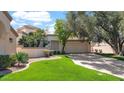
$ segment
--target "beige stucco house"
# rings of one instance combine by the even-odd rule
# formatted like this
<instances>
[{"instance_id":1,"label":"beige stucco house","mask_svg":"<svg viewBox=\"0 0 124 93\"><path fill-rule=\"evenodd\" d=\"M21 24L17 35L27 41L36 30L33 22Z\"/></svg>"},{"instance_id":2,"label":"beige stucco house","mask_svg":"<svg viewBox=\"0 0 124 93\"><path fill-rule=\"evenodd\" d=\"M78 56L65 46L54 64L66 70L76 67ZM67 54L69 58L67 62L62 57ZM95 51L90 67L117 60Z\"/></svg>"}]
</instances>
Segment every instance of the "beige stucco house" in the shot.
<instances>
[{"instance_id":1,"label":"beige stucco house","mask_svg":"<svg viewBox=\"0 0 124 93\"><path fill-rule=\"evenodd\" d=\"M69 38L65 48L65 52L68 53L84 53L89 52L93 52L97 53L95 52L100 53L100 52L103 53L115 53L113 49L112 49L110 45L109 45L105 42L100 43L96 43L90 42L90 43L87 41L83 41L77 38ZM47 35L47 40L49 41L48 48L53 50L60 51L61 51L62 46L59 41L56 35L50 34Z\"/></svg>"},{"instance_id":2,"label":"beige stucco house","mask_svg":"<svg viewBox=\"0 0 124 93\"><path fill-rule=\"evenodd\" d=\"M0 55L10 55L16 53L16 39L18 35L14 29L10 26L10 22L12 21L12 17L7 13L9 12L3 11L5 12L0 11Z\"/></svg>"},{"instance_id":3,"label":"beige stucco house","mask_svg":"<svg viewBox=\"0 0 124 93\"><path fill-rule=\"evenodd\" d=\"M17 45L19 45L18 42L20 39L20 37L21 39L23 35L28 34L32 32L36 32L39 28L36 27L31 25L25 25L17 29L17 32L19 36L18 35L17 41Z\"/></svg>"},{"instance_id":4,"label":"beige stucco house","mask_svg":"<svg viewBox=\"0 0 124 93\"><path fill-rule=\"evenodd\" d=\"M69 38L65 47L65 52L68 53L84 53L92 51L91 50L91 46L89 42L80 40L81 39L75 38ZM61 51L62 47L61 43L59 41L56 35L52 34L48 34L46 38L48 41L49 42L48 47L49 49L57 51Z\"/></svg>"},{"instance_id":5,"label":"beige stucco house","mask_svg":"<svg viewBox=\"0 0 124 93\"><path fill-rule=\"evenodd\" d=\"M114 53L113 49L106 43L105 42L99 43L101 44L85 41L80 40L82 39L74 38L69 38L66 45L65 50L66 53L81 53L94 52L98 52L98 53L102 51L102 53ZM50 50L61 51L62 47L61 42L60 44L58 37L57 39L57 35L53 34L49 34L45 32L46 34L46 39L48 42L48 44L45 48L50 49ZM17 32L19 36L17 40L17 43L18 41L22 36L23 35L27 34L31 32L36 32L39 28L29 25L26 25L22 26L23 27L17 29ZM44 49L43 45L42 47L43 43L40 43L42 44L38 47L40 48L29 48L31 49L27 48L23 49L27 53L32 55L32 54L32 50L34 55L35 53L36 57L38 53L39 56L41 52L39 52L39 49L42 49L40 50ZM20 51L20 46L18 46L17 49L18 50ZM31 52L31 53L29 53L27 52Z\"/></svg>"},{"instance_id":6,"label":"beige stucco house","mask_svg":"<svg viewBox=\"0 0 124 93\"><path fill-rule=\"evenodd\" d=\"M94 52L101 53L99 52L106 53L114 53L113 49L106 43L104 42L97 44L99 43L95 43L91 42L90 43L87 41L83 41L77 38L69 38L65 48L65 52L68 53L83 53L90 52ZM46 35L46 40L50 43L48 43L47 47L44 47L49 49L51 50L60 51L61 51L62 47L62 46L57 37L55 34L49 34L46 32L45 31ZM28 34L28 33L37 31L39 28L29 25L26 25L22 26L23 27L17 29L17 34L18 32L19 36L17 39L17 43L18 41L22 36L23 35L26 33ZM37 54L41 54L38 52L39 50L39 48L43 48L43 42L41 42L41 45L40 45L37 52L35 52L34 51L35 55ZM17 46L17 50L19 50L20 46L19 45L19 49ZM37 48L33 49L33 50L37 50L35 49ZM30 52L32 49L31 47ZM28 53L31 54L33 53Z\"/></svg>"}]
</instances>

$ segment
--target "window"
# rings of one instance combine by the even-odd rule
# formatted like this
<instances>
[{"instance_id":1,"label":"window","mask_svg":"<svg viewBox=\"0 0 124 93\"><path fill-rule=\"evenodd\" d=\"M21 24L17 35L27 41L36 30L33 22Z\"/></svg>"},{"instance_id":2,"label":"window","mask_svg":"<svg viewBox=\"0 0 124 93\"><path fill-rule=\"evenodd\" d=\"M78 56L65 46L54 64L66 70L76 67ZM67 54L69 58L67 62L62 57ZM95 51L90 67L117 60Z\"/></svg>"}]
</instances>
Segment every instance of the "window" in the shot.
<instances>
[{"instance_id":1,"label":"window","mask_svg":"<svg viewBox=\"0 0 124 93\"><path fill-rule=\"evenodd\" d=\"M13 41L13 39L11 38L9 38L9 42L12 43Z\"/></svg>"}]
</instances>

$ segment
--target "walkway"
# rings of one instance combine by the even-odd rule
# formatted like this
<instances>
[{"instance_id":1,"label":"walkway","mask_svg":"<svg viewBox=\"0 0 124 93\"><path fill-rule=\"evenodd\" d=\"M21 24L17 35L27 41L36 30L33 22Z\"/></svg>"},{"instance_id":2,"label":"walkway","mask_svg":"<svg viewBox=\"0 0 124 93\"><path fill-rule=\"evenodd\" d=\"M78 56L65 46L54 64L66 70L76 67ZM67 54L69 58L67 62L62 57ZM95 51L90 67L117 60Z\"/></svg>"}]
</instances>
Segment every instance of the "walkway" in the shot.
<instances>
[{"instance_id":1,"label":"walkway","mask_svg":"<svg viewBox=\"0 0 124 93\"><path fill-rule=\"evenodd\" d=\"M45 57L37 58L30 58L28 62L30 63L35 62L42 60L50 60L62 58L59 56L54 55L56 56Z\"/></svg>"},{"instance_id":2,"label":"walkway","mask_svg":"<svg viewBox=\"0 0 124 93\"><path fill-rule=\"evenodd\" d=\"M73 60L74 63L79 65L82 66L86 67L90 69L92 69L106 73L117 76L123 78L124 78L124 61L120 61L112 58L107 58L99 55L93 54L69 54L71 55L67 55Z\"/></svg>"}]
</instances>

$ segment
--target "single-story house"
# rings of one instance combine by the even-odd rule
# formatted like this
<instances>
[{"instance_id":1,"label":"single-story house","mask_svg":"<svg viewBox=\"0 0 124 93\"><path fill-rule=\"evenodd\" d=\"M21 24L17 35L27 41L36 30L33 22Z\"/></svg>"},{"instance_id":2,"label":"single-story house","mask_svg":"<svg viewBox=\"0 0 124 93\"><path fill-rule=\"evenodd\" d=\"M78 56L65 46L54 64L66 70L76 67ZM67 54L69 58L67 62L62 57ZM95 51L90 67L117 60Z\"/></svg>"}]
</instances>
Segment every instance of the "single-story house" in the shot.
<instances>
[{"instance_id":1,"label":"single-story house","mask_svg":"<svg viewBox=\"0 0 124 93\"><path fill-rule=\"evenodd\" d=\"M12 21L12 18L7 11L0 11L0 55L10 55L16 53L16 39L18 35L14 29L10 26L10 22Z\"/></svg>"},{"instance_id":2,"label":"single-story house","mask_svg":"<svg viewBox=\"0 0 124 93\"><path fill-rule=\"evenodd\" d=\"M86 41L82 41L81 39L76 38L72 37L74 38L69 38L65 47L65 53L80 53L95 52L101 52L102 50L102 53L114 53L113 49L106 43L105 42L99 43L101 44ZM48 41L48 45L45 47L43 47L43 41L38 48L34 47L36 48L25 48L23 47L22 49L22 45L20 48L20 44L19 46L17 42L17 52L20 51L26 52L27 53L32 57L38 57L43 54L39 51L41 51L46 48L52 50L59 51L61 52L62 47L61 43L60 43L58 38L57 35L53 34L49 34L46 32L45 31L46 35L46 38L44 38ZM17 32L19 36L18 35L17 41L18 43L18 40L23 36L21 35L25 35L25 33L27 34L31 32L36 32L39 28L29 25L26 25L22 26L23 27L17 29ZM33 51L33 55L32 53Z\"/></svg>"},{"instance_id":3,"label":"single-story house","mask_svg":"<svg viewBox=\"0 0 124 93\"><path fill-rule=\"evenodd\" d=\"M17 44L17 48L16 46L17 52L24 52L28 54L29 56L29 57L33 58L36 57L40 57L44 56L44 52L43 51L47 49L61 52L62 46L60 42L59 41L59 40L55 34L46 34L46 38L45 38L48 42L47 46L45 47L41 46L37 47L23 47L22 45L18 45L18 42ZM66 45L65 49L65 53L86 53L91 51L91 46L89 42L87 41L83 41L77 38L69 38Z\"/></svg>"},{"instance_id":4,"label":"single-story house","mask_svg":"<svg viewBox=\"0 0 124 93\"><path fill-rule=\"evenodd\" d=\"M83 53L90 52L91 51L91 47L90 42L86 41L83 41L77 38L69 38L65 47L65 53ZM57 51L61 51L62 47L62 46L57 37L57 35L53 34L49 34L46 36L46 40L49 42L48 47L49 49Z\"/></svg>"}]
</instances>

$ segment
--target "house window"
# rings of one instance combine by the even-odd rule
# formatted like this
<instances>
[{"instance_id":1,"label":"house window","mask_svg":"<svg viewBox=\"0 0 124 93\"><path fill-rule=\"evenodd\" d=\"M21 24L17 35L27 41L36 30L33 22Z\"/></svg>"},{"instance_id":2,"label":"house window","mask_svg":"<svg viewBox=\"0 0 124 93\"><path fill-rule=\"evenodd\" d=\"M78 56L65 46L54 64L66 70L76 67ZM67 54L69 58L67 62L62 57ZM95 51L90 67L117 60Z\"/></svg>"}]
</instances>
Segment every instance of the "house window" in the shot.
<instances>
[{"instance_id":1,"label":"house window","mask_svg":"<svg viewBox=\"0 0 124 93\"><path fill-rule=\"evenodd\" d=\"M9 42L12 43L13 41L13 39L11 38L9 38Z\"/></svg>"}]
</instances>

